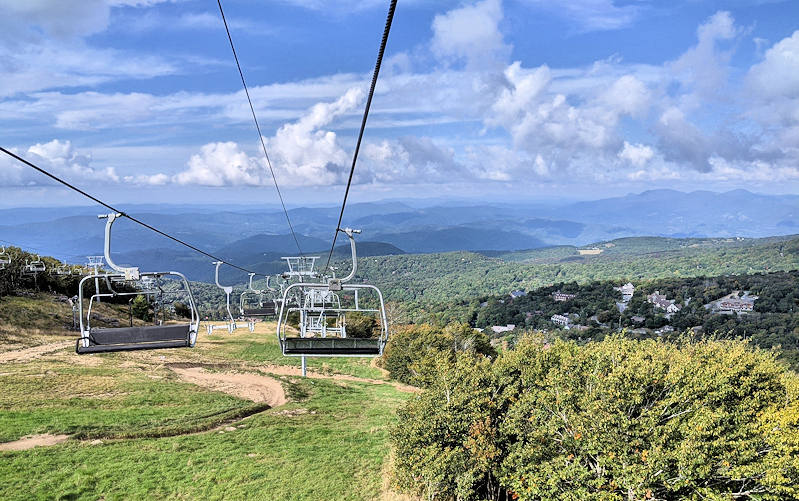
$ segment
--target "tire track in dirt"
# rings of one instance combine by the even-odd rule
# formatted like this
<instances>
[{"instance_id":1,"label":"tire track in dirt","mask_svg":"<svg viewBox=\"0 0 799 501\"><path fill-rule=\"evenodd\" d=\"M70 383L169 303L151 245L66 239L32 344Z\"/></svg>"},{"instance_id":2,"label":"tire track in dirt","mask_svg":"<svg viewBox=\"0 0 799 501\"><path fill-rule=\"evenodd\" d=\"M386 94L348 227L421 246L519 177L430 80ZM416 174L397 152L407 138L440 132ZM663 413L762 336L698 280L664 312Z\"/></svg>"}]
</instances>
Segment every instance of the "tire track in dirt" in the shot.
<instances>
[{"instance_id":1,"label":"tire track in dirt","mask_svg":"<svg viewBox=\"0 0 799 501\"><path fill-rule=\"evenodd\" d=\"M340 381L359 382L380 385L387 384L392 386L399 391L411 393L417 393L422 390L416 387L396 382L377 379L365 378L342 374L328 374L317 372L311 369L307 369L307 377L313 379L322 379ZM269 365L261 365L255 366L259 370L280 376L302 377L302 372L300 367L267 364Z\"/></svg>"},{"instance_id":2,"label":"tire track in dirt","mask_svg":"<svg viewBox=\"0 0 799 501\"><path fill-rule=\"evenodd\" d=\"M66 435L37 434L39 435L30 435L11 442L0 443L0 451L23 451L42 446L51 446L59 444L67 440L70 436Z\"/></svg>"},{"instance_id":3,"label":"tire track in dirt","mask_svg":"<svg viewBox=\"0 0 799 501\"><path fill-rule=\"evenodd\" d=\"M17 362L23 362L30 361L43 355L64 349L73 345L74 345L74 339L69 341L64 341L35 346L19 350L8 351L0 353L0 363Z\"/></svg>"}]
</instances>

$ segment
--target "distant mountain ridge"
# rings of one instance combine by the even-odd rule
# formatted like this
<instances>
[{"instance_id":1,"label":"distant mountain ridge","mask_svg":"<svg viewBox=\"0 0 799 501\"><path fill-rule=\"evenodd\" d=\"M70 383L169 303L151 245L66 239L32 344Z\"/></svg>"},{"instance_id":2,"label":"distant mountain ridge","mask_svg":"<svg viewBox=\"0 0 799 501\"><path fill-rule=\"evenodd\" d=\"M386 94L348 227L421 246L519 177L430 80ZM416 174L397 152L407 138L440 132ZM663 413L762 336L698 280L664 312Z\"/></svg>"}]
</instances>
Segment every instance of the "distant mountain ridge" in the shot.
<instances>
[{"instance_id":1,"label":"distant mountain ridge","mask_svg":"<svg viewBox=\"0 0 799 501\"><path fill-rule=\"evenodd\" d=\"M362 242L361 255L444 252L464 250L507 252L556 246L578 246L626 237L650 236L667 237L744 237L753 238L794 233L799 229L799 195L772 196L737 190L721 193L702 191L651 190L641 193L592 201L562 204L487 202L440 202L435 205L396 201L354 204L347 207L343 224L363 230L358 240ZM233 261L271 269L279 264L279 256L298 253L293 238L287 232L285 216L277 207L231 206L176 206L148 204L130 207L130 213L150 224L206 251ZM65 207L56 209L36 208L0 209L0 244L13 244L72 262L84 262L87 255L102 254L103 224L95 216L105 210L91 207ZM123 219L114 228L113 252L139 265L199 262L209 266L209 259ZM303 252L326 253L338 217L338 207L294 207L289 212Z\"/></svg>"}]
</instances>

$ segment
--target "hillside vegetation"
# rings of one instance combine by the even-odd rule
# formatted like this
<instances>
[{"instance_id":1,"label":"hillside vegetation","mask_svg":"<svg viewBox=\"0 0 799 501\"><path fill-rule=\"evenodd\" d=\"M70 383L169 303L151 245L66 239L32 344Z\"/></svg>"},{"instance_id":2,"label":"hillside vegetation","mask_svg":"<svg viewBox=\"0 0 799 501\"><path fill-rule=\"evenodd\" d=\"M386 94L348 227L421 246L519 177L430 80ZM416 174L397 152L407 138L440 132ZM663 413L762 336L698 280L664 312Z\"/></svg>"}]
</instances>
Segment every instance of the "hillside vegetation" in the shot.
<instances>
[{"instance_id":1,"label":"hillside vegetation","mask_svg":"<svg viewBox=\"0 0 799 501\"><path fill-rule=\"evenodd\" d=\"M395 483L402 489L427 499L604 500L799 499L799 377L776 362L773 355L734 342L668 343L614 338L585 345L560 341L551 345L531 338L493 360L466 351L456 358L443 356L431 367L426 391L418 399L409 400L401 410L391 437L397 452Z\"/></svg>"},{"instance_id":2,"label":"hillside vegetation","mask_svg":"<svg viewBox=\"0 0 799 501\"><path fill-rule=\"evenodd\" d=\"M701 305L734 288L760 293L763 301L752 315L724 318L733 324L729 336L740 336L739 328L762 347L776 344L774 334L793 336L796 271L799 260L799 240L665 241L656 239L606 242L603 253L573 256L567 247L528 253L523 261L472 253L364 257L357 280L368 278L384 288L392 319L433 320L429 324L391 325L391 339L379 368L360 358L309 359L310 379L300 378L299 358L283 358L272 322L259 322L255 329L206 335L202 328L196 349L76 356L67 323L72 313L64 298L71 284L47 273L22 283L12 271L0 272L12 294L0 297L0 466L1 498L158 498L403 499L396 489L413 499L570 500L799 499L799 378L772 352L738 340L704 340L679 334L643 340L610 333L613 321L629 322L634 312L655 326L663 318L639 299L656 287L682 302L684 313L668 319L676 325L713 324ZM528 329L541 328L547 308L571 308L580 303L580 319L594 312L600 333L574 341L570 332L531 333L496 340L472 327L511 319ZM612 318L618 286L630 278L641 288L625 314ZM223 299L215 285L195 284L198 299L211 316ZM112 326L129 319L127 305L103 303L95 313ZM559 289L578 292L573 304L552 302L551 293ZM532 293L510 301L507 292L519 288Z\"/></svg>"},{"instance_id":3,"label":"hillside vegetation","mask_svg":"<svg viewBox=\"0 0 799 501\"><path fill-rule=\"evenodd\" d=\"M359 276L381 287L385 296L390 300L401 303L411 319L449 321L463 319L463 311L440 311L434 316L430 316L434 306L486 295L509 293L514 290L531 290L557 283L574 281L581 284L606 280L631 280L761 273L799 269L799 239L768 238L752 240L720 239L686 240L634 238L611 242L616 250L592 256L564 256L569 248L542 249L525 254L525 263L470 252L370 257L359 262Z\"/></svg>"}]
</instances>

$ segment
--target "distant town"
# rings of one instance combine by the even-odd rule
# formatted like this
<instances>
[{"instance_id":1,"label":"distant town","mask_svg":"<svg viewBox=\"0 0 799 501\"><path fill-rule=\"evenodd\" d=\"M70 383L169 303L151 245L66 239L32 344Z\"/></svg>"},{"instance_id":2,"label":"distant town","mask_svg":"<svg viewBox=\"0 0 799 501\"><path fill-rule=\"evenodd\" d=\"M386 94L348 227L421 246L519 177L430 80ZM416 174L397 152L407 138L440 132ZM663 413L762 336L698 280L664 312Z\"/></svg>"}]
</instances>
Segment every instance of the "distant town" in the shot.
<instances>
[{"instance_id":1,"label":"distant town","mask_svg":"<svg viewBox=\"0 0 799 501\"><path fill-rule=\"evenodd\" d=\"M661 336L686 327L685 323L696 316L695 312L699 309L707 315L742 317L754 313L759 296L748 290L721 290L716 297L693 297L684 293L677 297L665 289L652 290L648 283L646 288L628 281L621 284L591 284L579 286L575 283L556 285L535 291L513 290L504 297L490 298L479 303L479 310L472 320L477 330L486 330L495 336L501 336L521 328L533 328L545 331L552 329L589 334L598 330L627 330L633 334ZM489 318L506 318L510 316L514 321L484 325ZM695 330L703 329L702 322L688 326Z\"/></svg>"}]
</instances>

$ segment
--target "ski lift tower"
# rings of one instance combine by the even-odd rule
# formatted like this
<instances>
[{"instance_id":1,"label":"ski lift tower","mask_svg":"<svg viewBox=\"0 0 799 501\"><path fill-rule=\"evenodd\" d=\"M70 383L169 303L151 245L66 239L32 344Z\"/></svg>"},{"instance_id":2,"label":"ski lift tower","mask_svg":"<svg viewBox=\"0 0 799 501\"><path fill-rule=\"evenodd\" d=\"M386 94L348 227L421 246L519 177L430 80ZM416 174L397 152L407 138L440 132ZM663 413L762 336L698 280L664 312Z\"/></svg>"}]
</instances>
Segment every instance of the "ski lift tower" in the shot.
<instances>
[{"instance_id":1,"label":"ski lift tower","mask_svg":"<svg viewBox=\"0 0 799 501\"><path fill-rule=\"evenodd\" d=\"M282 279L290 281L293 279L300 284L307 279L312 280L318 276L318 272L314 270L316 261L320 256L289 256L291 257L280 257L287 262L289 271L282 274ZM301 367L303 378L306 374L306 356L301 356ZM303 300L301 296L296 296L297 305L300 306ZM283 302L286 302L288 299L284 294Z\"/></svg>"},{"instance_id":2,"label":"ski lift tower","mask_svg":"<svg viewBox=\"0 0 799 501\"><path fill-rule=\"evenodd\" d=\"M103 266L104 262L104 256L87 256L88 262L86 265L86 268L93 268L93 275L95 275L95 289L97 296L97 302L101 302L100 301L99 293L100 295L98 272L99 268Z\"/></svg>"},{"instance_id":3,"label":"ski lift tower","mask_svg":"<svg viewBox=\"0 0 799 501\"><path fill-rule=\"evenodd\" d=\"M318 273L314 270L316 261L320 256L293 256L291 257L281 257L281 259L286 260L289 270L290 271L282 273L285 279L297 278L301 283L305 277L310 278L317 276Z\"/></svg>"}]
</instances>

